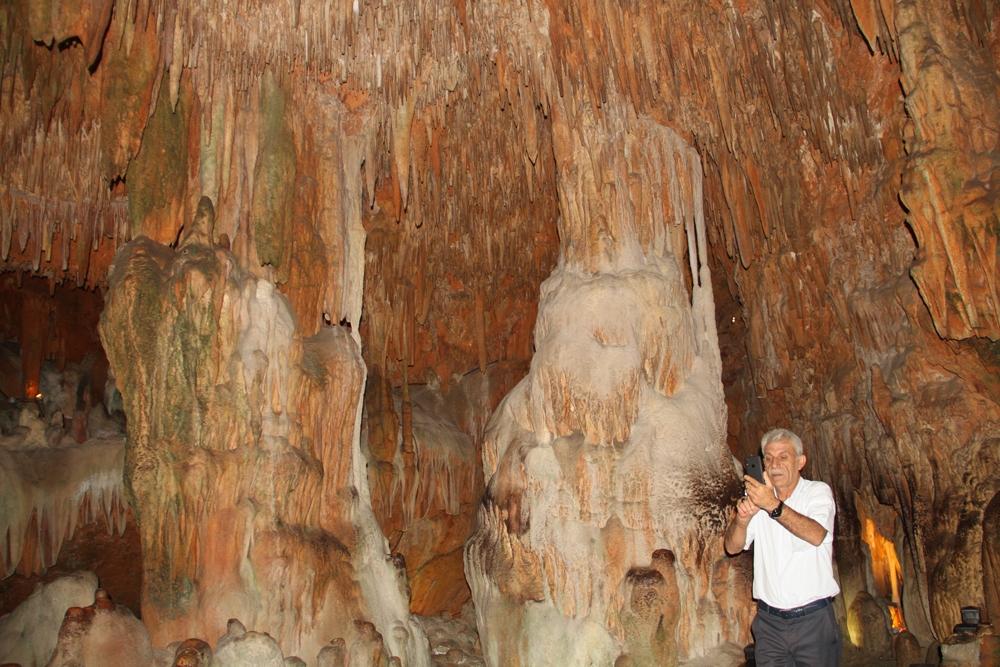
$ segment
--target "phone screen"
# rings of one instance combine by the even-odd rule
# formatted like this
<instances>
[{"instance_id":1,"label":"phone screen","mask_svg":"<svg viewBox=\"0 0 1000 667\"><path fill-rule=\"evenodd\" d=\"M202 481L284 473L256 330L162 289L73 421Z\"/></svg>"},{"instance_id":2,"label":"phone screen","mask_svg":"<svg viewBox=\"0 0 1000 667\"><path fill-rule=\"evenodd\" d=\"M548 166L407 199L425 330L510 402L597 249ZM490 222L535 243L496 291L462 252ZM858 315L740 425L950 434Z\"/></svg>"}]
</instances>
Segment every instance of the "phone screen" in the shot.
<instances>
[{"instance_id":1,"label":"phone screen","mask_svg":"<svg viewBox=\"0 0 1000 667\"><path fill-rule=\"evenodd\" d=\"M749 475L761 483L765 483L763 473L763 469L761 457L757 455L752 455L746 459L744 468L745 474Z\"/></svg>"}]
</instances>

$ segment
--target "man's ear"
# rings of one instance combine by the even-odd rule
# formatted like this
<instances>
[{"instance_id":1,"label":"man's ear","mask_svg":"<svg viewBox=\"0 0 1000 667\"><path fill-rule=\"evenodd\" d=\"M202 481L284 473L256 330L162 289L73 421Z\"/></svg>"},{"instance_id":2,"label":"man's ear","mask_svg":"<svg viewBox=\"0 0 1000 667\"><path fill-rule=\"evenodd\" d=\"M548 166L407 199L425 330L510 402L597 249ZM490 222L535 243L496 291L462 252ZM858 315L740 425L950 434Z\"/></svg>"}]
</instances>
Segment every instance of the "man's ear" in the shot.
<instances>
[{"instance_id":1,"label":"man's ear","mask_svg":"<svg viewBox=\"0 0 1000 667\"><path fill-rule=\"evenodd\" d=\"M803 469L806 464L807 460L806 456L804 454L797 456L797 470L800 471Z\"/></svg>"}]
</instances>

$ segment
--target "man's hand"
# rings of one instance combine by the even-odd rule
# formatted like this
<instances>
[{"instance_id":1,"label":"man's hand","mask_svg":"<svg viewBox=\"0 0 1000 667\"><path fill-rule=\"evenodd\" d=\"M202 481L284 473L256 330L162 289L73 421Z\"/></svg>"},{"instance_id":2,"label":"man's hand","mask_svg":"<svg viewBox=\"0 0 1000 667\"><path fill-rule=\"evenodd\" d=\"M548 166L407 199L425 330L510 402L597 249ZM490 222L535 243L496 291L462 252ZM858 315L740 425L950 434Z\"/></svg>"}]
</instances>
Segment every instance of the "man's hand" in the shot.
<instances>
[{"instance_id":1,"label":"man's hand","mask_svg":"<svg viewBox=\"0 0 1000 667\"><path fill-rule=\"evenodd\" d=\"M752 518L760 509L747 497L743 497L737 502L736 509L736 515L735 519L741 526L746 527Z\"/></svg>"},{"instance_id":2,"label":"man's hand","mask_svg":"<svg viewBox=\"0 0 1000 667\"><path fill-rule=\"evenodd\" d=\"M736 511L727 529L724 540L724 548L729 555L736 555L742 551L746 537L747 528L751 519L761 510L748 497L744 496L736 503Z\"/></svg>"},{"instance_id":3,"label":"man's hand","mask_svg":"<svg viewBox=\"0 0 1000 667\"><path fill-rule=\"evenodd\" d=\"M757 508L770 512L778 506L779 502L772 484L767 473L764 472L764 484L759 483L756 479L748 475L744 475L744 479L747 496L745 500L749 500Z\"/></svg>"}]
</instances>

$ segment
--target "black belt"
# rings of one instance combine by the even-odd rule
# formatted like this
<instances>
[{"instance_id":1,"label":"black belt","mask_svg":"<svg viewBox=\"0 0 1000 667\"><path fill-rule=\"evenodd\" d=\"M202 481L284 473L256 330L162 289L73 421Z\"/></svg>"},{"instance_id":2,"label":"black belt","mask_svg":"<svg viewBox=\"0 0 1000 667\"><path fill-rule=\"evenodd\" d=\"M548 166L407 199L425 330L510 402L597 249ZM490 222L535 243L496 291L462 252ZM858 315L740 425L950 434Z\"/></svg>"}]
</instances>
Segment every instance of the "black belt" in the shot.
<instances>
[{"instance_id":1,"label":"black belt","mask_svg":"<svg viewBox=\"0 0 1000 667\"><path fill-rule=\"evenodd\" d=\"M832 604L833 598L829 597L814 601L802 606L789 609L781 609L773 607L759 600L757 602L758 609L773 615L786 619L796 618L801 617L828 606Z\"/></svg>"}]
</instances>

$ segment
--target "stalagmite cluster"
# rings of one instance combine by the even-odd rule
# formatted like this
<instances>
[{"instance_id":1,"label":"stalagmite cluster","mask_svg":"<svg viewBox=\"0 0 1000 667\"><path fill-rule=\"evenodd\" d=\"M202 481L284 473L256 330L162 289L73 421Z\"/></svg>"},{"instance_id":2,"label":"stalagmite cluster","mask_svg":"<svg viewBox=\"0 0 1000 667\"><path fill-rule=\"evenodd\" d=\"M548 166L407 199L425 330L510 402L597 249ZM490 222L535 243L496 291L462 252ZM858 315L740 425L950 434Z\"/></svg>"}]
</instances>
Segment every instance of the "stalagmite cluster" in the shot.
<instances>
[{"instance_id":1,"label":"stalagmite cluster","mask_svg":"<svg viewBox=\"0 0 1000 667\"><path fill-rule=\"evenodd\" d=\"M843 592L835 606L855 659L989 650L990 630L968 638L953 633L963 607L979 607L986 622L1000 620L1000 352L1000 103L1000 10L988 0L633 0L323 0L10 0L0 9L0 560L25 586L44 581L81 520L139 532L142 554L133 574L153 660L191 664L249 659L312 664L672 664L700 658L736 664L752 618L747 557L725 559L720 539L740 479L732 461L754 451L763 430L787 425L807 442L807 477L828 481L838 505L835 552ZM78 660L82 639L112 603L91 598L65 620L64 660Z\"/></svg>"}]
</instances>

